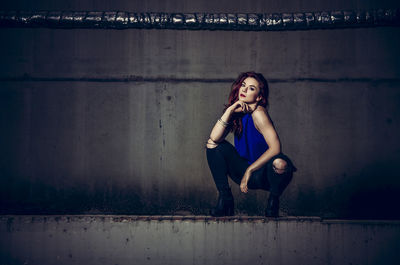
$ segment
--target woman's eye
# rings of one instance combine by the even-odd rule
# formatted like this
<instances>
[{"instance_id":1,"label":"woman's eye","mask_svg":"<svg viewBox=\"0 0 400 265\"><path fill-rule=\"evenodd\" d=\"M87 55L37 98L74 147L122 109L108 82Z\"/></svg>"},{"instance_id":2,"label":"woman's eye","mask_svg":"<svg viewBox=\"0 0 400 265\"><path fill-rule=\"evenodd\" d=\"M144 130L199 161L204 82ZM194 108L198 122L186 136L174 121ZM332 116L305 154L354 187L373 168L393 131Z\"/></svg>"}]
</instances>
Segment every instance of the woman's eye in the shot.
<instances>
[{"instance_id":1,"label":"woman's eye","mask_svg":"<svg viewBox=\"0 0 400 265\"><path fill-rule=\"evenodd\" d=\"M246 85L244 84L240 85L243 87Z\"/></svg>"},{"instance_id":2,"label":"woman's eye","mask_svg":"<svg viewBox=\"0 0 400 265\"><path fill-rule=\"evenodd\" d=\"M252 91L256 90L252 87L250 88L251 90Z\"/></svg>"}]
</instances>

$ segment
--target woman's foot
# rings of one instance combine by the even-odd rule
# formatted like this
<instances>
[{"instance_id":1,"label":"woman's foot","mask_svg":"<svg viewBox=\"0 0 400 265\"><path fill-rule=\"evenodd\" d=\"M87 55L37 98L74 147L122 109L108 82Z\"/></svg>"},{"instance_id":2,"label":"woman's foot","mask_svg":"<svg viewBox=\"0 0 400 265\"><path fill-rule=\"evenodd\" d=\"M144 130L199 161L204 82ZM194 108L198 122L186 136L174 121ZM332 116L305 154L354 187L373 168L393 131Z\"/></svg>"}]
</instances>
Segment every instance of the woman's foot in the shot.
<instances>
[{"instance_id":1,"label":"woman's foot","mask_svg":"<svg viewBox=\"0 0 400 265\"><path fill-rule=\"evenodd\" d=\"M279 215L279 196L275 196L271 194L269 197L266 210L265 211L265 216L268 217L278 217Z\"/></svg>"},{"instance_id":2,"label":"woman's foot","mask_svg":"<svg viewBox=\"0 0 400 265\"><path fill-rule=\"evenodd\" d=\"M233 197L224 197L220 195L218 199L217 206L216 204L215 208L210 211L210 215L214 217L229 216L233 216L234 214L234 202Z\"/></svg>"}]
</instances>

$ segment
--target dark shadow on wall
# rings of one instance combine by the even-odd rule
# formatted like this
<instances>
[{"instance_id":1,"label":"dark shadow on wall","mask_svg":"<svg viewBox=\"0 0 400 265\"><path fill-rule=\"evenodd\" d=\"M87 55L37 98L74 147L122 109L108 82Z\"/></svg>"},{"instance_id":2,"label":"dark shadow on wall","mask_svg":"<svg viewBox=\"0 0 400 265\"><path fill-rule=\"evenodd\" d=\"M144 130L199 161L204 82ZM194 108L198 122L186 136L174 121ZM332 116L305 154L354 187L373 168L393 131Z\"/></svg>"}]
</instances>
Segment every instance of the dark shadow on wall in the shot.
<instances>
[{"instance_id":1,"label":"dark shadow on wall","mask_svg":"<svg viewBox=\"0 0 400 265\"><path fill-rule=\"evenodd\" d=\"M336 185L326 188L320 191L307 186L307 190L303 190L299 191L296 203L290 207L295 210L289 214L296 215L313 215L325 218L362 219L400 219L400 213L398 210L398 203L400 200L400 176L395 161L400 161L398 158L390 161L380 162L368 165L361 171L359 175L347 176L341 182Z\"/></svg>"},{"instance_id":2,"label":"dark shadow on wall","mask_svg":"<svg viewBox=\"0 0 400 265\"><path fill-rule=\"evenodd\" d=\"M215 196L212 194L203 194L193 190L186 193L190 196L184 196L173 191L169 192L170 196L164 197L155 191L152 195L144 194L136 187L122 187L99 185L93 189L84 185L77 187L64 187L58 189L48 184L42 182L19 177L7 178L7 186L2 182L0 206L0 214L123 214L146 215L187 215L191 214L195 215L206 214L211 206L208 199Z\"/></svg>"},{"instance_id":3,"label":"dark shadow on wall","mask_svg":"<svg viewBox=\"0 0 400 265\"><path fill-rule=\"evenodd\" d=\"M400 211L398 211L398 203L400 200L400 175L398 171L398 164L394 161L400 161L399 159L395 159L392 161L387 161L367 166L361 175L355 176L353 181L347 185L351 187L351 191L346 208L345 216L353 217L363 219L400 219Z\"/></svg>"},{"instance_id":4,"label":"dark shadow on wall","mask_svg":"<svg viewBox=\"0 0 400 265\"><path fill-rule=\"evenodd\" d=\"M18 178L9 179L8 186L2 185L2 195L0 207L0 214L124 214L147 215L207 215L216 197L214 191L209 194L204 194L194 189L186 197L171 191L170 196L164 197L156 192L150 196L142 194L136 187L114 187L111 192L100 186L89 192L89 187L82 186L58 189L42 182L32 182L28 179ZM382 166L373 166L368 168L372 174L349 177L349 181L345 182L318 192L310 188L306 191L302 190L299 194L295 206L291 205L288 212L283 208L283 215L319 216L323 218L366 219L400 219L397 202L400 201L400 180L395 171L386 170L386 174L378 175L373 174ZM250 194L237 196L236 213L246 215L262 215L265 206L258 192ZM283 199L282 206L288 203ZM261 196L267 198L267 192Z\"/></svg>"}]
</instances>

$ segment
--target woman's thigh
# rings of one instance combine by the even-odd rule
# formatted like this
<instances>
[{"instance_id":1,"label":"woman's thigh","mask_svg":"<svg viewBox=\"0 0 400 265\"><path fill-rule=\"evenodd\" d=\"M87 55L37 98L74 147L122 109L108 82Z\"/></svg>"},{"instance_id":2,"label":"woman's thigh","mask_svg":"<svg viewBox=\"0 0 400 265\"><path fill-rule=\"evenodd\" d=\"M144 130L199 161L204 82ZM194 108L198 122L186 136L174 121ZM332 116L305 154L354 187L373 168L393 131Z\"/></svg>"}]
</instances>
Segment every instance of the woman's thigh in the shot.
<instances>
[{"instance_id":1,"label":"woman's thigh","mask_svg":"<svg viewBox=\"0 0 400 265\"><path fill-rule=\"evenodd\" d=\"M249 165L246 159L242 158L232 144L225 140L219 144L218 149L222 153L227 165L228 169L228 173L230 177L235 183L240 184L241 181L244 174L246 170Z\"/></svg>"},{"instance_id":2,"label":"woman's thigh","mask_svg":"<svg viewBox=\"0 0 400 265\"><path fill-rule=\"evenodd\" d=\"M252 173L248 182L248 188L251 189L259 189L268 190L270 189L270 185L267 178L268 171L267 168L268 168L267 164L264 166Z\"/></svg>"}]
</instances>

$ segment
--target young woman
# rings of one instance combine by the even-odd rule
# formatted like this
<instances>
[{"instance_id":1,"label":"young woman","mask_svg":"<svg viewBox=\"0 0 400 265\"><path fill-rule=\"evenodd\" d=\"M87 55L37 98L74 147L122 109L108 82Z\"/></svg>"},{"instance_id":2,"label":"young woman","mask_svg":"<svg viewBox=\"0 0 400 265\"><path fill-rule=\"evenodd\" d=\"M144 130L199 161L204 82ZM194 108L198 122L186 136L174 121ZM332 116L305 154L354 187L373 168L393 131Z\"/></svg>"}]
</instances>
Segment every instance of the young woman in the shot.
<instances>
[{"instance_id":1,"label":"young woman","mask_svg":"<svg viewBox=\"0 0 400 265\"><path fill-rule=\"evenodd\" d=\"M288 157L281 153L281 145L277 134L267 111L269 90L267 82L261 73L252 72L241 73L233 84L229 98L229 102L222 116L216 123L212 130L206 145L206 151L208 163L219 194L217 205L211 212L211 216L226 216L234 214L234 200L228 183L227 174L235 182L240 185L240 190L245 193L250 189L258 189L269 190L270 194L265 212L265 216L277 217L279 212L279 197L292 178L293 173L296 169ZM224 139L229 132L234 132L235 148Z\"/></svg>"}]
</instances>

